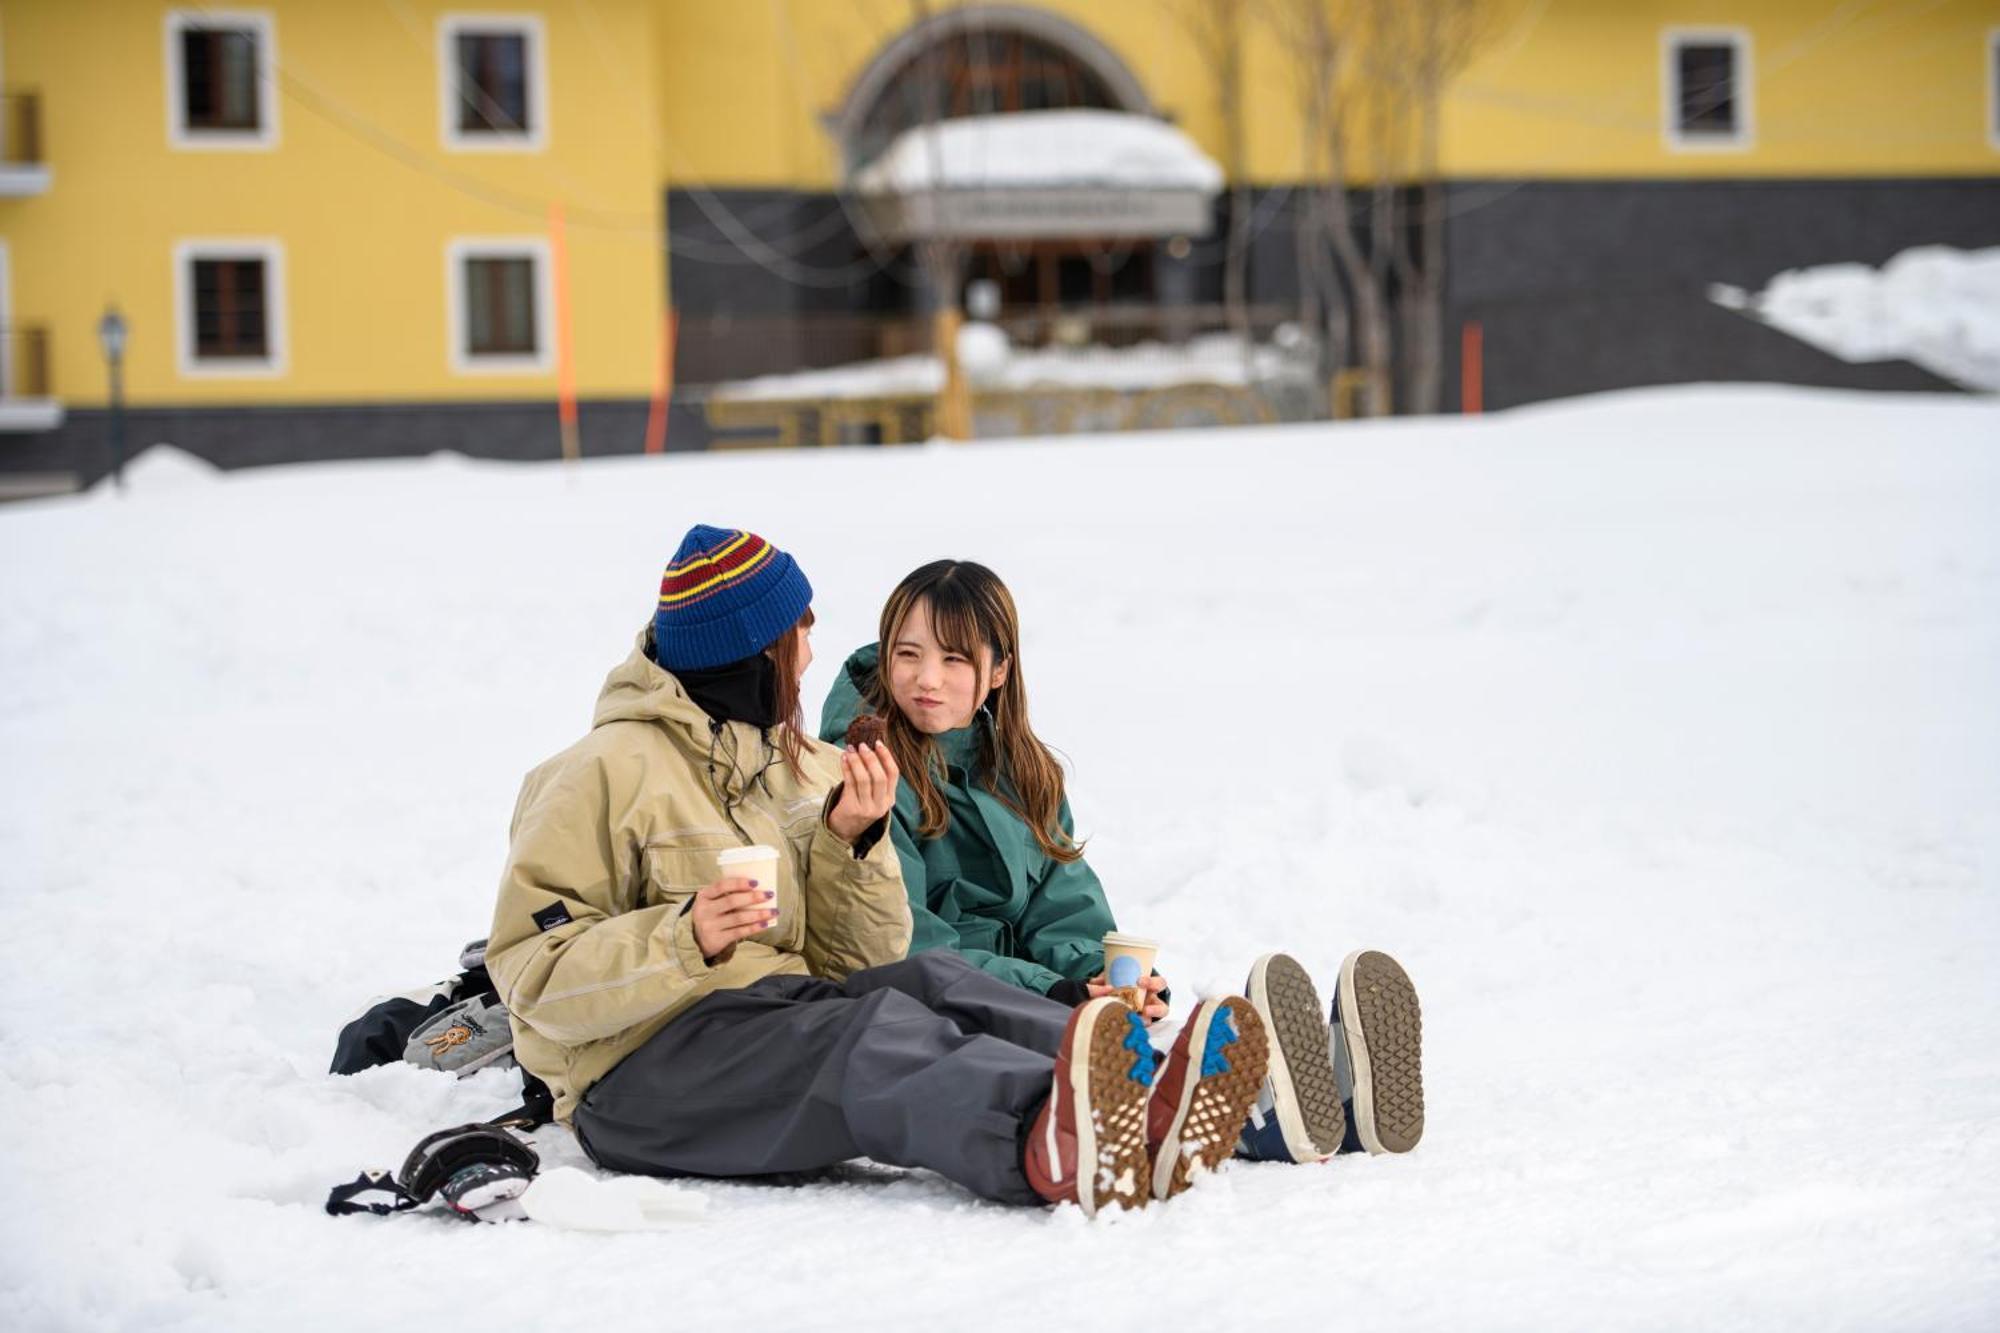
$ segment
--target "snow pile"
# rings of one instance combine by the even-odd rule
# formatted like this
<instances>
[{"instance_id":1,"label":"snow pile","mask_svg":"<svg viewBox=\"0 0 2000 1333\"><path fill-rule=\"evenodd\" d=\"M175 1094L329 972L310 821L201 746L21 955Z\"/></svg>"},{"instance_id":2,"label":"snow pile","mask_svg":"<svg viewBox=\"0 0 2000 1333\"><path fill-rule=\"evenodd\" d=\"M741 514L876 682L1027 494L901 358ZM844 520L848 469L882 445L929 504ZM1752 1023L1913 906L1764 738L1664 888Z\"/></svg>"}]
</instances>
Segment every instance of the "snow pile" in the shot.
<instances>
[{"instance_id":1,"label":"snow pile","mask_svg":"<svg viewBox=\"0 0 2000 1333\"><path fill-rule=\"evenodd\" d=\"M0 508L0 893L9 925L0 977L1 1327L9 1329L976 1328L1029 1308L1098 1321L1109 1283L1143 1286L1147 1328L1991 1329L2000 1315L2000 557L2000 402L1747 388L1653 391L1484 417L891 450L809 450L520 466L445 459L242 472L120 500L107 493ZM1423 992L1430 1129L1415 1154L1302 1167L1237 1163L1175 1203L1120 1220L984 1205L930 1176L860 1163L809 1187L679 1181L707 1203L673 1231L596 1236L532 1223L476 1229L442 1217L326 1218L325 1191L365 1166L394 1166L424 1132L506 1110L519 1088L499 1069L460 1082L403 1065L340 1080L324 1073L337 1027L370 996L436 980L488 922L519 776L587 727L598 685L652 609L661 562L693 520L751 525L797 555L818 589L811 709L903 573L941 554L982 559L1005 575L1022 608L1036 726L1069 760L1078 823L1125 928L1159 938L1178 1006L1241 981L1259 950L1292 949L1326 988L1349 948L1393 949ZM564 1131L536 1135L546 1168L589 1167Z\"/></svg>"},{"instance_id":2,"label":"snow pile","mask_svg":"<svg viewBox=\"0 0 2000 1333\"><path fill-rule=\"evenodd\" d=\"M980 390L1024 392L1053 389L1140 391L1184 385L1243 386L1294 377L1300 370L1299 354L1271 344L1250 345L1234 334L1201 335L1183 344L1145 343L1129 347L1085 346L1024 349L993 345L994 326L968 324L962 332L981 330L972 340ZM713 397L743 401L859 398L936 394L943 385L943 369L938 357L925 353L717 384ZM961 338L960 351L964 358L969 340Z\"/></svg>"},{"instance_id":3,"label":"snow pile","mask_svg":"<svg viewBox=\"0 0 2000 1333\"><path fill-rule=\"evenodd\" d=\"M1854 364L1903 358L1972 390L2000 391L2000 247L1971 252L1935 245L1903 251L1878 270L1859 264L1835 264L1780 273L1762 292L1752 294L1721 284L1710 293L1719 304L1742 311Z\"/></svg>"},{"instance_id":4,"label":"snow pile","mask_svg":"<svg viewBox=\"0 0 2000 1333\"><path fill-rule=\"evenodd\" d=\"M898 194L938 189L1006 188L1188 190L1212 193L1222 188L1224 173L1188 136L1170 124L1146 116L1099 110L1063 110L958 118L906 130L855 176L851 187L860 195Z\"/></svg>"}]
</instances>

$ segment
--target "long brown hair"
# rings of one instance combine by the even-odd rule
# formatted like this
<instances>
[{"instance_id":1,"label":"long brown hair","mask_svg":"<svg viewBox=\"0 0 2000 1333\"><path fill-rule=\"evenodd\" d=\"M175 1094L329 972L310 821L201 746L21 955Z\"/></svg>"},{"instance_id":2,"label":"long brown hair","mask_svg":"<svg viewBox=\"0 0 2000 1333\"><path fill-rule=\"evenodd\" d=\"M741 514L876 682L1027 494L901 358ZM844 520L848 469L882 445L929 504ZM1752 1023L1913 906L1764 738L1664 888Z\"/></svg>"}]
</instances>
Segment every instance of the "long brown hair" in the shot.
<instances>
[{"instance_id":1,"label":"long brown hair","mask_svg":"<svg viewBox=\"0 0 2000 1333\"><path fill-rule=\"evenodd\" d=\"M775 670L775 712L779 720L778 747L786 765L796 780L803 777L800 760L802 752L815 746L805 730L800 693L800 650L803 633L811 628L817 618L809 605L794 627L782 634L765 651L772 659Z\"/></svg>"},{"instance_id":2,"label":"long brown hair","mask_svg":"<svg viewBox=\"0 0 2000 1333\"><path fill-rule=\"evenodd\" d=\"M888 741L902 776L917 798L921 816L919 835L933 839L947 830L951 814L937 781L945 765L932 738L913 727L891 699L887 679L894 642L915 607L925 605L934 634L941 647L969 658L984 674L1000 663L1010 664L1004 683L989 693L985 704L994 726L980 732L979 782L1028 826L1043 853L1063 863L1080 859L1083 849L1059 825L1065 783L1060 765L1031 729L1019 644L1018 615L1010 592L990 569L971 561L939 560L916 569L895 588L884 607L879 626L879 663L869 702L886 718Z\"/></svg>"}]
</instances>

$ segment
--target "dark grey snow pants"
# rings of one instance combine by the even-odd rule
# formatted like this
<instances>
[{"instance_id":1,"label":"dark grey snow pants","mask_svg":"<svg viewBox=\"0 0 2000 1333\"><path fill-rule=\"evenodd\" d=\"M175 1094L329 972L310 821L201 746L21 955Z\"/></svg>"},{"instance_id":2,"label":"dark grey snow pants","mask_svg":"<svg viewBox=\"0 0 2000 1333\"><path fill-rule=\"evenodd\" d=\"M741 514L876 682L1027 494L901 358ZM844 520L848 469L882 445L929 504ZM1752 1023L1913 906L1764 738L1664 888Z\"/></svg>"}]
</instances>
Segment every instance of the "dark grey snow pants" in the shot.
<instances>
[{"instance_id":1,"label":"dark grey snow pants","mask_svg":"<svg viewBox=\"0 0 2000 1333\"><path fill-rule=\"evenodd\" d=\"M782 975L709 995L681 1014L586 1092L572 1120L587 1155L604 1168L628 1173L734 1177L810 1171L862 1156L890 1165L929 1168L992 1201L1039 1203L1023 1176L1019 1155L1024 1119L1049 1095L1054 1056L1072 1009L989 976L953 952L934 949L836 981Z\"/></svg>"}]
</instances>

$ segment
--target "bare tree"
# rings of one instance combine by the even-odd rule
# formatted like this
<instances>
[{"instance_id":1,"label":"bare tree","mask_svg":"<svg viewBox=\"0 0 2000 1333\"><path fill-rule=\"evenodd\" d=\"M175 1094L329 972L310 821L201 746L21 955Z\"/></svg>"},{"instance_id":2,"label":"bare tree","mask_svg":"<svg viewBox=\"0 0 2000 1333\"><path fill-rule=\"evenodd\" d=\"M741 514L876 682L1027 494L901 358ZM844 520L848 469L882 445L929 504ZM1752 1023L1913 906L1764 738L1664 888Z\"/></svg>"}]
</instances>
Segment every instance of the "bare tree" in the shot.
<instances>
[{"instance_id":1,"label":"bare tree","mask_svg":"<svg viewBox=\"0 0 2000 1333\"><path fill-rule=\"evenodd\" d=\"M1440 158L1440 118L1445 91L1496 27L1498 0L1404 0L1391 61L1378 65L1380 83L1399 87L1415 131L1415 159L1411 165L1419 238L1413 249L1407 227L1398 228L1394 247L1399 281L1408 410L1420 413L1436 413L1442 402L1446 200Z\"/></svg>"},{"instance_id":2,"label":"bare tree","mask_svg":"<svg viewBox=\"0 0 2000 1333\"><path fill-rule=\"evenodd\" d=\"M936 429L950 439L971 439L972 423L968 389L958 357L957 338L963 319L960 307L960 289L965 262L964 244L941 233L919 238L916 246L919 265L932 301L931 339L933 351L945 372L936 413ZM922 130L930 165L933 202L932 224L940 233L950 230L943 204L949 194L938 124L944 119L944 99L954 45L960 33L936 31L923 58L924 68L919 83L922 100ZM922 28L933 16L929 0L911 0L912 21Z\"/></svg>"},{"instance_id":3,"label":"bare tree","mask_svg":"<svg viewBox=\"0 0 2000 1333\"><path fill-rule=\"evenodd\" d=\"M1349 302L1352 310L1351 326L1364 373L1361 414L1371 416L1388 413L1393 347L1383 272L1362 246L1349 205L1347 186L1354 118L1352 89L1343 85L1350 45L1364 29L1362 8L1372 0L1266 0L1263 11L1289 58L1299 112L1302 155L1308 198L1302 223L1308 235L1302 240L1301 315L1311 309L1321 320L1312 326L1322 345L1322 371L1329 380L1329 399L1337 397L1337 373L1345 366ZM1338 264L1340 282L1323 262L1329 248Z\"/></svg>"},{"instance_id":4,"label":"bare tree","mask_svg":"<svg viewBox=\"0 0 2000 1333\"><path fill-rule=\"evenodd\" d=\"M1169 10L1182 27L1211 75L1217 112L1223 134L1224 168L1231 187L1224 269L1224 305L1230 329L1247 343L1251 334L1247 305L1247 270L1252 198L1248 177L1244 99L1244 45L1246 0L1170 0Z\"/></svg>"}]
</instances>

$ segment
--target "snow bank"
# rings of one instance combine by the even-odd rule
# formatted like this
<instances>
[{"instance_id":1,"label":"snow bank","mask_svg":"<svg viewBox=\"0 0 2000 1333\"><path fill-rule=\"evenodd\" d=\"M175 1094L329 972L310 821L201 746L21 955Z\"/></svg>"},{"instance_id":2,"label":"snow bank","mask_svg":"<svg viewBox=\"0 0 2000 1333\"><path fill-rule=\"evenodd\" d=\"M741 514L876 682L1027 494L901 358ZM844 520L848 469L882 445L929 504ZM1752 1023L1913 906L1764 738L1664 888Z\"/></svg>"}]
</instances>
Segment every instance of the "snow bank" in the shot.
<instances>
[{"instance_id":1,"label":"snow bank","mask_svg":"<svg viewBox=\"0 0 2000 1333\"><path fill-rule=\"evenodd\" d=\"M1170 124L1146 116L1099 110L1063 110L952 119L906 130L855 176L851 187L862 196L933 190L1005 187L1152 189L1218 191L1225 180L1222 171L1188 136Z\"/></svg>"},{"instance_id":2,"label":"snow bank","mask_svg":"<svg viewBox=\"0 0 2000 1333\"><path fill-rule=\"evenodd\" d=\"M2000 810L2000 403L1746 388L1650 391L1467 420L1424 420L925 448L637 458L562 467L431 459L228 473L197 486L0 508L0 895L8 920L0 978L0 1327L12 1329L919 1328L1102 1318L1107 1291L1145 1289L1148 1328L1988 1329L2000 1314ZM1174 1204L1112 1221L983 1205L929 1176L861 1165L805 1189L697 1181L704 1219L672 1233L595 1236L543 1227L324 1217L325 1190L365 1166L393 1166L423 1132L506 1109L516 1090L498 1069L461 1082L402 1066L341 1080L324 1074L335 1030L368 996L435 980L488 921L519 776L586 728L597 688L650 610L665 555L693 520L752 525L798 555L818 589L814 703L904 572L941 554L983 559L1006 576L1023 610L1037 726L1069 759L1074 810L1124 926L1158 938L1179 1005L1240 982L1257 951L1289 947L1325 985L1351 947L1394 949L1423 992L1430 1130L1415 1154L1302 1168L1238 1163ZM562 1130L536 1136L547 1165L588 1167Z\"/></svg>"},{"instance_id":3,"label":"snow bank","mask_svg":"<svg viewBox=\"0 0 2000 1333\"><path fill-rule=\"evenodd\" d=\"M1711 293L1720 304L1743 311L1845 360L1856 363L1905 359L1970 389L2000 391L2000 247L1970 252L1934 245L1906 250L1877 270L1861 264L1836 264L1782 272L1762 291L1754 295L1720 284Z\"/></svg>"}]
</instances>

